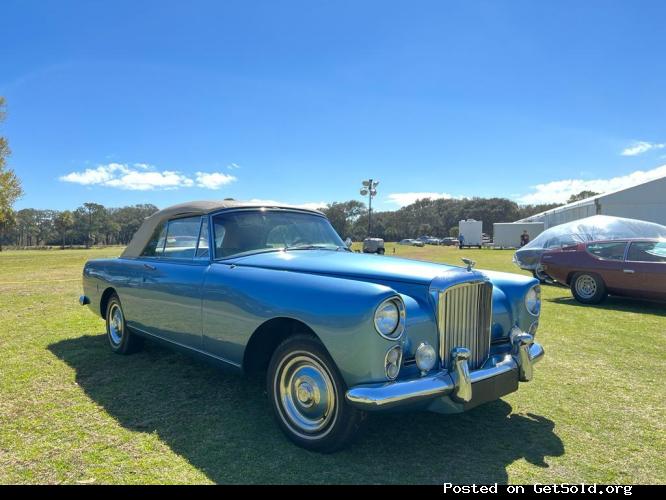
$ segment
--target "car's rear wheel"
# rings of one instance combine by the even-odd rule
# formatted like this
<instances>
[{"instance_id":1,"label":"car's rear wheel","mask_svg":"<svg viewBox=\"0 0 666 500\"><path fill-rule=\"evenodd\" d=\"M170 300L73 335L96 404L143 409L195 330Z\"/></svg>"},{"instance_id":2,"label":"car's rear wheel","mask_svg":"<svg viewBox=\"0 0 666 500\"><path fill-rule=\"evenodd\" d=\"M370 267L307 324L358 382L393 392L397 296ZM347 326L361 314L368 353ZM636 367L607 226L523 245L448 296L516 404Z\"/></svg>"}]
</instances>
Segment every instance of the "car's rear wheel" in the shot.
<instances>
[{"instance_id":1,"label":"car's rear wheel","mask_svg":"<svg viewBox=\"0 0 666 500\"><path fill-rule=\"evenodd\" d=\"M383 248L379 248L377 251L378 254L380 255L384 255L385 253L385 249Z\"/></svg>"},{"instance_id":2,"label":"car's rear wheel","mask_svg":"<svg viewBox=\"0 0 666 500\"><path fill-rule=\"evenodd\" d=\"M296 444L306 449L327 453L343 448L354 438L366 414L348 405L345 399L346 387L334 363L318 339L308 336L300 335L288 338L279 345L271 359L267 375L267 390L279 425L288 438Z\"/></svg>"},{"instance_id":3,"label":"car's rear wheel","mask_svg":"<svg viewBox=\"0 0 666 500\"><path fill-rule=\"evenodd\" d=\"M112 294L107 303L106 317L106 328L108 341L113 352L120 354L129 354L137 351L141 349L143 345L143 339L134 334L128 329L120 300L116 294Z\"/></svg>"},{"instance_id":4,"label":"car's rear wheel","mask_svg":"<svg viewBox=\"0 0 666 500\"><path fill-rule=\"evenodd\" d=\"M572 277L570 286L573 296L578 301L585 304L597 304L603 301L607 296L606 286L601 278L596 274L580 272L582 273L577 273Z\"/></svg>"}]
</instances>

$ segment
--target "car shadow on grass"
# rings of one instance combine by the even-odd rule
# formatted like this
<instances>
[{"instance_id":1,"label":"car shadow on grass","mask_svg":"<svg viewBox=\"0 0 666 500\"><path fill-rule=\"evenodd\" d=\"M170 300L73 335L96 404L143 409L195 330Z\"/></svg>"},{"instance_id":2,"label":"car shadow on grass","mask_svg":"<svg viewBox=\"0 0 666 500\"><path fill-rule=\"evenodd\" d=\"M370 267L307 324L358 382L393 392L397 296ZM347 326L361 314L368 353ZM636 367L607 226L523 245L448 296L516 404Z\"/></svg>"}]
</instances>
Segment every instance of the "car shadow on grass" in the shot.
<instances>
[{"instance_id":1,"label":"car shadow on grass","mask_svg":"<svg viewBox=\"0 0 666 500\"><path fill-rule=\"evenodd\" d=\"M223 372L202 362L149 342L142 352L129 356L111 354L104 335L89 335L57 342L49 346L50 352L76 370L76 381L86 394L124 427L134 432L156 433L172 450L217 483L481 483L508 482L507 466L520 458L538 467L548 467L545 457L562 455L565 447L554 431L554 423L543 416L512 414L510 405L502 400L484 405L464 414L447 416L424 412L370 415L358 440L348 448L332 455L322 455L303 450L291 444L282 434L273 419L262 377L245 378ZM160 480L177 483L178 477L166 477ZM153 481L161 479L146 473Z\"/></svg>"},{"instance_id":2,"label":"car shadow on grass","mask_svg":"<svg viewBox=\"0 0 666 500\"><path fill-rule=\"evenodd\" d=\"M602 310L609 310L634 313L643 314L650 314L660 316L666 316L666 304L662 302L652 301L634 298L611 296L599 304L585 304L581 303L569 296L570 297L559 297L544 299L553 303L582 308L590 308Z\"/></svg>"}]
</instances>

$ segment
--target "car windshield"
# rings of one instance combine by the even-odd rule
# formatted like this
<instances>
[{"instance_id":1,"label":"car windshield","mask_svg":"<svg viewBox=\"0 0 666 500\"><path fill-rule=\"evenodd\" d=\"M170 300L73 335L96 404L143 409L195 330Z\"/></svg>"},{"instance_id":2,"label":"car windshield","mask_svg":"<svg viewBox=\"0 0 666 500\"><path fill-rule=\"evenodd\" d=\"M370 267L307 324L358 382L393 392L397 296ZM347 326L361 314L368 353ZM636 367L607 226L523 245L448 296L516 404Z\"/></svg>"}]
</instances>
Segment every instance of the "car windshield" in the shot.
<instances>
[{"instance_id":1,"label":"car windshield","mask_svg":"<svg viewBox=\"0 0 666 500\"><path fill-rule=\"evenodd\" d=\"M313 249L344 250L348 249L325 217L309 213L272 210L241 210L214 215L213 220L216 258L226 258L237 255L281 250L308 250Z\"/></svg>"}]
</instances>

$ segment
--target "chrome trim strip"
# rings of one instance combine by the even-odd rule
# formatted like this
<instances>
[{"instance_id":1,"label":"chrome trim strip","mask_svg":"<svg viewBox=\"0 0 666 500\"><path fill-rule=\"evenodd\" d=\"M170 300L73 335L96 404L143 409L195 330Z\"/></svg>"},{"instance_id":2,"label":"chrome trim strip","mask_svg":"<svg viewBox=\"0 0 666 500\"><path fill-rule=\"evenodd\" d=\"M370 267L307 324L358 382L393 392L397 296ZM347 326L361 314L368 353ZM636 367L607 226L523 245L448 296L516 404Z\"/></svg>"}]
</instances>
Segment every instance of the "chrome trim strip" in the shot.
<instances>
[{"instance_id":1,"label":"chrome trim strip","mask_svg":"<svg viewBox=\"0 0 666 500\"><path fill-rule=\"evenodd\" d=\"M451 394L455 388L455 383L450 373L444 370L435 374L414 379L389 383L361 385L349 389L346 394L347 401L354 406L369 411L382 410L444 396ZM491 357L489 361L493 365L469 372L469 379L473 389L473 384L505 373L514 370L519 372L519 366L515 358L508 354L502 357ZM539 362L545 353L542 346L536 343L532 343L529 348L529 357L532 364Z\"/></svg>"}]
</instances>

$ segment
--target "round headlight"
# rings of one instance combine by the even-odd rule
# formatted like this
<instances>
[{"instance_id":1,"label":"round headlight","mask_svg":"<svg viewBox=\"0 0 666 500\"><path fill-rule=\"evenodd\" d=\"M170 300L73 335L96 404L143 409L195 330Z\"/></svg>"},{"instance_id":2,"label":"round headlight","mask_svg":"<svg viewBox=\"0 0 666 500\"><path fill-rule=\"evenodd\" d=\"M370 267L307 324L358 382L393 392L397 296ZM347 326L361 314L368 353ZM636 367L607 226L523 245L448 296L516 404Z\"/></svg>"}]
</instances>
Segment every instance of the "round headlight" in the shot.
<instances>
[{"instance_id":1,"label":"round headlight","mask_svg":"<svg viewBox=\"0 0 666 500\"><path fill-rule=\"evenodd\" d=\"M424 374L431 370L434 366L436 362L436 353L433 347L426 343L421 343L417 349L415 354L415 358L416 364L420 371Z\"/></svg>"},{"instance_id":2,"label":"round headlight","mask_svg":"<svg viewBox=\"0 0 666 500\"><path fill-rule=\"evenodd\" d=\"M525 297L525 305L529 313L537 317L540 313L541 303L541 292L540 285L535 285L528 291Z\"/></svg>"},{"instance_id":3,"label":"round headlight","mask_svg":"<svg viewBox=\"0 0 666 500\"><path fill-rule=\"evenodd\" d=\"M402 350L400 346L393 346L387 353L385 359L385 369L386 375L388 379L393 380L397 377L399 372L402 359Z\"/></svg>"},{"instance_id":4,"label":"round headlight","mask_svg":"<svg viewBox=\"0 0 666 500\"><path fill-rule=\"evenodd\" d=\"M375 327L378 333L384 337L393 340L399 338L402 333L403 328L404 308L402 302L394 298L385 301L378 307L375 313L374 320Z\"/></svg>"}]
</instances>

